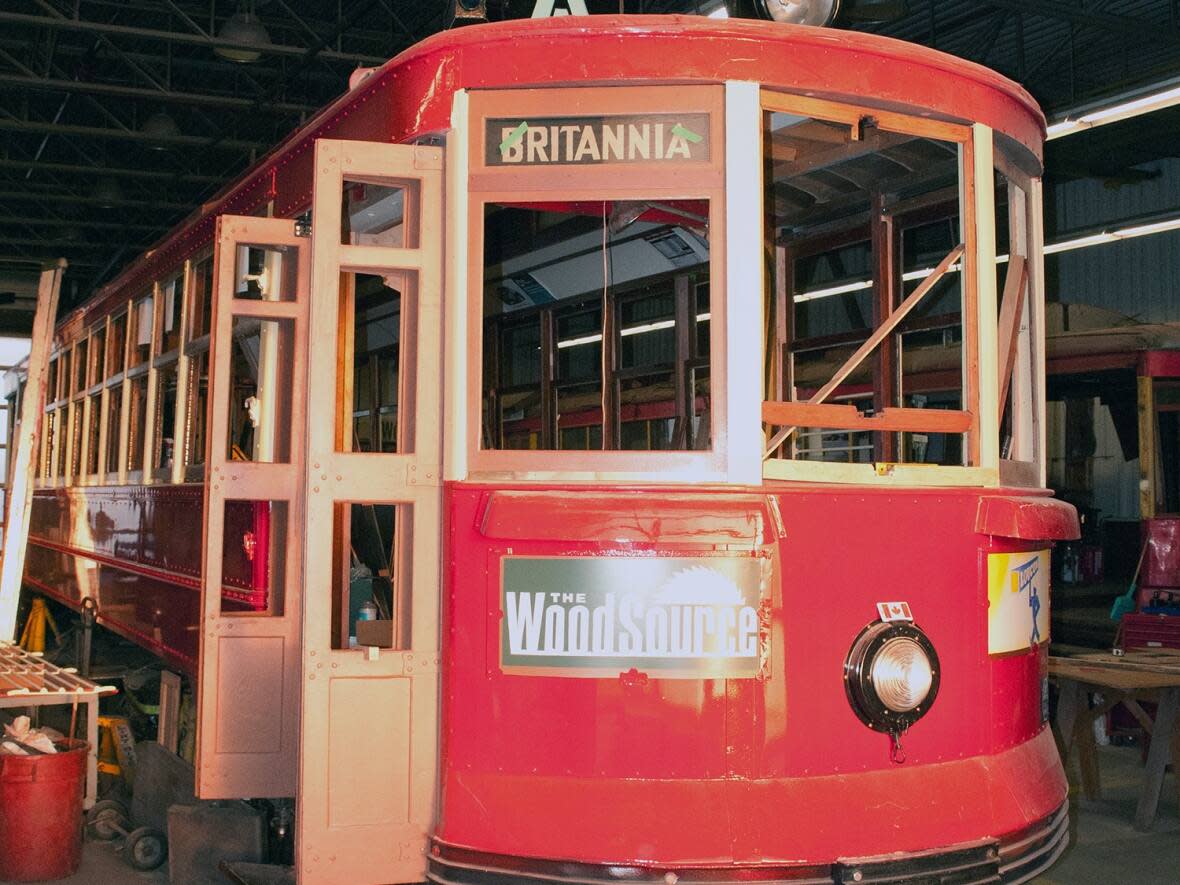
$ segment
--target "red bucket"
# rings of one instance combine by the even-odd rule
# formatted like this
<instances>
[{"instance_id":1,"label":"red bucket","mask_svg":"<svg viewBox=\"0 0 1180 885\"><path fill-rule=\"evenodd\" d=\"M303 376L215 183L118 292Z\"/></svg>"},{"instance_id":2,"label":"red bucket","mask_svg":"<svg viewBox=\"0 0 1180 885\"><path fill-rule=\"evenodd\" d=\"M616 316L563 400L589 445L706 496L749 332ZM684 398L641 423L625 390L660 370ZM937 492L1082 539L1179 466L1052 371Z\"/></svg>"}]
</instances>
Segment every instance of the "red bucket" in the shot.
<instances>
[{"instance_id":1,"label":"red bucket","mask_svg":"<svg viewBox=\"0 0 1180 885\"><path fill-rule=\"evenodd\" d=\"M45 881L67 877L75 872L80 864L82 840L82 807L88 748L86 741L62 740L56 743L59 753L24 756L0 753L0 880L23 882Z\"/></svg>"}]
</instances>

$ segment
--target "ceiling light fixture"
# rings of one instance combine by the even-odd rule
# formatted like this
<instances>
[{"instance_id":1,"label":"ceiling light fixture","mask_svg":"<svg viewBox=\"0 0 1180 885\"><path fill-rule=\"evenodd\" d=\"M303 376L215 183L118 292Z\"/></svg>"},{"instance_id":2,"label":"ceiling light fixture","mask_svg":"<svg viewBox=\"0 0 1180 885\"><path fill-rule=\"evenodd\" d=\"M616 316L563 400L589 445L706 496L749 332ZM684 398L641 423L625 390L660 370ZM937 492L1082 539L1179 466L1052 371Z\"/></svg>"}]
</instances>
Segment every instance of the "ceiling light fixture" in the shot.
<instances>
[{"instance_id":1,"label":"ceiling light fixture","mask_svg":"<svg viewBox=\"0 0 1180 885\"><path fill-rule=\"evenodd\" d=\"M179 128L174 120L163 110L150 116L139 129L141 133L151 139L156 140L149 147L154 150L167 150L168 146L167 141L181 135Z\"/></svg>"},{"instance_id":2,"label":"ceiling light fixture","mask_svg":"<svg viewBox=\"0 0 1180 885\"><path fill-rule=\"evenodd\" d=\"M1047 127L1047 140L1052 140L1083 131L1167 108L1180 105L1180 78L1174 78L1136 91L1119 95L1100 104L1085 106L1069 112L1062 118Z\"/></svg>"},{"instance_id":3,"label":"ceiling light fixture","mask_svg":"<svg viewBox=\"0 0 1180 885\"><path fill-rule=\"evenodd\" d=\"M215 46L214 53L225 59L239 63L253 63L261 58L261 51L255 47L269 45L271 41L268 32L254 12L254 2L239 4L238 9L223 25L218 35L219 39L239 46Z\"/></svg>"}]
</instances>

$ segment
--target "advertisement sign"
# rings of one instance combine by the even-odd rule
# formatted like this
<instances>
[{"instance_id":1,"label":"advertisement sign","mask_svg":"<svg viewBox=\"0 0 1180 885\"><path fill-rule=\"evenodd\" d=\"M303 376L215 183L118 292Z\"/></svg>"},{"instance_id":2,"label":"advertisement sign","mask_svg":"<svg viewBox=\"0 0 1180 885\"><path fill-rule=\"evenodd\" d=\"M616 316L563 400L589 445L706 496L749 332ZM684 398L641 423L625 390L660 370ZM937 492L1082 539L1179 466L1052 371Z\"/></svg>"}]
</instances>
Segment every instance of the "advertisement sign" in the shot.
<instances>
[{"instance_id":1,"label":"advertisement sign","mask_svg":"<svg viewBox=\"0 0 1180 885\"><path fill-rule=\"evenodd\" d=\"M1048 550L1018 553L992 553L987 556L988 580L988 654L1000 654L1024 650L1049 641L1050 606L1049 597L1050 556Z\"/></svg>"},{"instance_id":2,"label":"advertisement sign","mask_svg":"<svg viewBox=\"0 0 1180 885\"><path fill-rule=\"evenodd\" d=\"M610 163L630 163L664 164L690 162L707 162L710 158L709 115L705 113L658 114L527 118L489 118L485 124L485 164L490 167L569 165L588 165Z\"/></svg>"},{"instance_id":3,"label":"advertisement sign","mask_svg":"<svg viewBox=\"0 0 1180 885\"><path fill-rule=\"evenodd\" d=\"M506 557L502 561L501 606L501 667L507 672L574 677L614 676L633 669L658 678L753 678L761 672L766 645L760 611L765 560L752 557Z\"/></svg>"}]
</instances>

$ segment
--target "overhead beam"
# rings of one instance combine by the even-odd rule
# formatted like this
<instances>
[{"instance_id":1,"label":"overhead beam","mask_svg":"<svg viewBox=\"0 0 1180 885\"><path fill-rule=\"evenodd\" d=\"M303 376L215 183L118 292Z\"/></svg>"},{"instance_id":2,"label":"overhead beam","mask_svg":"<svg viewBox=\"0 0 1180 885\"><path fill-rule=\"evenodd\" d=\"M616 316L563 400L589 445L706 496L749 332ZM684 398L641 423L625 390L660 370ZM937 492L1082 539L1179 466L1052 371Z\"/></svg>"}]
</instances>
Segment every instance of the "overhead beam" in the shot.
<instances>
[{"instance_id":1,"label":"overhead beam","mask_svg":"<svg viewBox=\"0 0 1180 885\"><path fill-rule=\"evenodd\" d=\"M144 133L140 131L57 123L37 120L32 121L0 119L0 131L8 131L34 133L45 132L61 136L85 136L189 147L208 147L215 146L226 149L246 151L269 150L271 143L228 138L210 138L206 136L183 135L171 135L167 136Z\"/></svg>"},{"instance_id":2,"label":"overhead beam","mask_svg":"<svg viewBox=\"0 0 1180 885\"><path fill-rule=\"evenodd\" d=\"M244 49L271 55L303 57L309 52L309 48L268 43L246 43L193 33L188 33L67 18L61 18L0 11L0 23L40 27L59 30L70 30L103 35L141 38L169 42L205 46L211 50L218 48ZM326 49L314 53L321 58L366 65L378 65L388 61L385 57Z\"/></svg>"},{"instance_id":3,"label":"overhead beam","mask_svg":"<svg viewBox=\"0 0 1180 885\"><path fill-rule=\"evenodd\" d=\"M256 100L235 96L160 90L116 84L70 80L58 78L43 78L0 73L0 87L57 92L72 92L138 99L148 99L152 101L234 109L271 111L275 113L296 115L318 111L318 106L284 101L276 101L260 104Z\"/></svg>"},{"instance_id":4,"label":"overhead beam","mask_svg":"<svg viewBox=\"0 0 1180 885\"><path fill-rule=\"evenodd\" d=\"M61 227L69 227L90 230L143 231L148 232L169 230L173 225L120 222L100 222L88 220L23 216L0 216L0 224L18 224L28 226Z\"/></svg>"},{"instance_id":5,"label":"overhead beam","mask_svg":"<svg viewBox=\"0 0 1180 885\"><path fill-rule=\"evenodd\" d=\"M187 183L200 184L222 184L229 180L227 176L221 176L173 171L139 169L34 161L0 159L0 169L30 169L67 174L80 174L95 177L115 177L148 180L166 181L181 184Z\"/></svg>"},{"instance_id":6,"label":"overhead beam","mask_svg":"<svg viewBox=\"0 0 1180 885\"><path fill-rule=\"evenodd\" d=\"M92 53L85 47L59 42L54 51L55 56L72 59L93 57L94 59L109 60L116 58L149 64L171 64L176 70L196 71L216 75L242 74L242 65L210 55L208 59L191 58L175 55L167 56L166 47L161 46L159 52L123 50L117 55L106 47L100 47ZM340 85L341 91L345 88L347 77L345 73L333 73L332 69L326 67L322 69L311 68L304 72L303 77L315 80L322 84L332 83ZM250 74L252 80L286 80L285 75L279 66L253 65ZM13 39L8 29L0 29L0 47L15 52L28 52L30 42L26 39Z\"/></svg>"},{"instance_id":7,"label":"overhead beam","mask_svg":"<svg viewBox=\"0 0 1180 885\"><path fill-rule=\"evenodd\" d=\"M1057 0L1039 0L1035 3L1030 3L1025 0L982 0L982 4L1021 13L1039 15L1075 24L1098 28L1153 42L1180 43L1180 31L1168 25L1127 16L1088 10Z\"/></svg>"},{"instance_id":8,"label":"overhead beam","mask_svg":"<svg viewBox=\"0 0 1180 885\"><path fill-rule=\"evenodd\" d=\"M85 242L77 240L47 239L28 237L10 237L0 233L0 243L9 246L36 246L67 252L78 249L109 249L117 243L111 242ZM143 246L150 245L151 237L143 237ZM122 245L121 241L118 245Z\"/></svg>"},{"instance_id":9,"label":"overhead beam","mask_svg":"<svg viewBox=\"0 0 1180 885\"><path fill-rule=\"evenodd\" d=\"M13 254L0 254L0 265L20 265L39 266L56 259L58 255L47 253L43 255ZM91 260L85 259L79 260L71 259L71 269L81 266L92 267L98 267L103 263L98 260Z\"/></svg>"},{"instance_id":10,"label":"overhead beam","mask_svg":"<svg viewBox=\"0 0 1180 885\"><path fill-rule=\"evenodd\" d=\"M106 208L108 203L114 206L132 206L149 207L153 209L172 209L190 211L197 207L197 203L183 203L165 202L149 197L141 199L124 199L113 200L101 199L89 196L78 196L66 194L51 194L35 192L19 191L15 192L0 192L0 202L16 200L16 201L96 205Z\"/></svg>"}]
</instances>

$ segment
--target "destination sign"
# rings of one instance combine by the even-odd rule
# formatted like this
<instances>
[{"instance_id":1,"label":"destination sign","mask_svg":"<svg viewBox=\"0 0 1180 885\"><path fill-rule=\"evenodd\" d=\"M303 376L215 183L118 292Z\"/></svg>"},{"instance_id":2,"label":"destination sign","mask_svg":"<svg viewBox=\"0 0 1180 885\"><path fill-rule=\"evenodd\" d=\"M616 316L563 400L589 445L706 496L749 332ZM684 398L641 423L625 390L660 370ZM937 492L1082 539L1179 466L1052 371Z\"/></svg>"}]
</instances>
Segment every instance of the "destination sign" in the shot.
<instances>
[{"instance_id":1,"label":"destination sign","mask_svg":"<svg viewBox=\"0 0 1180 885\"><path fill-rule=\"evenodd\" d=\"M707 162L710 158L709 115L705 113L618 115L590 117L498 118L487 119L485 133L485 161L487 166L587 165L613 163L659 163Z\"/></svg>"},{"instance_id":2,"label":"destination sign","mask_svg":"<svg viewBox=\"0 0 1180 885\"><path fill-rule=\"evenodd\" d=\"M753 678L762 670L765 646L760 613L764 560L748 557L504 557L502 578L501 662L506 671L573 677L613 676L634 669L658 678Z\"/></svg>"}]
</instances>

